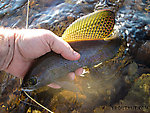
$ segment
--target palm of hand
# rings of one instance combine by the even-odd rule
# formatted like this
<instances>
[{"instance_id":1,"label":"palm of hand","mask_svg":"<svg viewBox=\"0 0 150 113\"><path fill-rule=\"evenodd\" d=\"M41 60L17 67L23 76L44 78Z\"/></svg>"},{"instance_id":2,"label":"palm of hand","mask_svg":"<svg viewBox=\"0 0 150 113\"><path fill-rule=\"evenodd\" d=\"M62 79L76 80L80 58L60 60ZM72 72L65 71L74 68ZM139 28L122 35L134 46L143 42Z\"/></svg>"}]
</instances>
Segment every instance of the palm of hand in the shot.
<instances>
[{"instance_id":1,"label":"palm of hand","mask_svg":"<svg viewBox=\"0 0 150 113\"><path fill-rule=\"evenodd\" d=\"M30 67L34 59L39 57L52 50L57 53L61 54L64 58L71 60L78 60L80 56L80 55L73 51L69 45L69 44L64 41L51 32L47 30L37 29L33 29L35 30L18 30L15 35L15 44L14 55L12 60L8 67L5 71L10 73L18 77L24 77L24 76Z\"/></svg>"}]
</instances>

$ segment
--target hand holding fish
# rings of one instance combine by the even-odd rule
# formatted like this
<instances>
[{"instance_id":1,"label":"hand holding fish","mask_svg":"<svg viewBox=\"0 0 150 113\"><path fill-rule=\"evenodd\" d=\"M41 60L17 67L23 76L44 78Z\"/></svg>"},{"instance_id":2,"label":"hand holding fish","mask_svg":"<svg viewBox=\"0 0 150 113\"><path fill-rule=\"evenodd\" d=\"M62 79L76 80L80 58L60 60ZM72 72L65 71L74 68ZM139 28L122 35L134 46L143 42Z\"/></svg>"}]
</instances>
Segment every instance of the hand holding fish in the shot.
<instances>
[{"instance_id":1,"label":"hand holding fish","mask_svg":"<svg viewBox=\"0 0 150 113\"><path fill-rule=\"evenodd\" d=\"M42 29L20 29L22 30L17 29L13 30L15 29L0 28L0 53L1 60L0 61L0 70L3 70L17 77L21 77L20 78L24 77L31 65L34 60L35 59L47 53L48 52L53 51L57 53L62 55L65 58L69 60L77 60L80 58L80 54L74 51L69 44L53 33L51 31ZM73 75L74 77L75 73L70 73L71 77ZM82 70L78 71L76 72L78 73L82 72L80 71Z\"/></svg>"}]
</instances>

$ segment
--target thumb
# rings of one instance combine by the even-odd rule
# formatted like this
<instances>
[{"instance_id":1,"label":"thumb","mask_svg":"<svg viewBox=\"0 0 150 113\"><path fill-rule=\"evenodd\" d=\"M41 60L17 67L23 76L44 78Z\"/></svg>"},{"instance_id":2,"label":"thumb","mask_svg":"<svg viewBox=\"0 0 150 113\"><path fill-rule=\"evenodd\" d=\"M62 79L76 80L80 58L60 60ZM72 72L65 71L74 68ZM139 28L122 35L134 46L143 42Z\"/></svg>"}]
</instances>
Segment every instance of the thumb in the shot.
<instances>
[{"instance_id":1,"label":"thumb","mask_svg":"<svg viewBox=\"0 0 150 113\"><path fill-rule=\"evenodd\" d=\"M66 42L60 37L59 37L53 33L50 34L53 35L49 37L48 36L47 41L50 47L50 49L59 54L60 54L65 58L69 60L78 60L80 58L80 54L73 50L70 45Z\"/></svg>"}]
</instances>

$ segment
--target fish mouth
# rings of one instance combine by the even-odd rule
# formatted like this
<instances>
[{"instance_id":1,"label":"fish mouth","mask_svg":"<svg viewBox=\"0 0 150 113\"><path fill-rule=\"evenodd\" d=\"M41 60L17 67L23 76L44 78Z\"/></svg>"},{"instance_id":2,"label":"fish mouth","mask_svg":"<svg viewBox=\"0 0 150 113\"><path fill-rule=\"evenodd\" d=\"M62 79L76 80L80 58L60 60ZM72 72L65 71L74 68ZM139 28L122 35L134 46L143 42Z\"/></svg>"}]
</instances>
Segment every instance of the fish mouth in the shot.
<instances>
[{"instance_id":1,"label":"fish mouth","mask_svg":"<svg viewBox=\"0 0 150 113\"><path fill-rule=\"evenodd\" d=\"M27 86L27 84L22 83L21 88L22 91L30 92L35 90L35 88Z\"/></svg>"},{"instance_id":2,"label":"fish mouth","mask_svg":"<svg viewBox=\"0 0 150 113\"><path fill-rule=\"evenodd\" d=\"M32 89L24 87L25 88L21 88L21 91L30 92L36 90L32 88Z\"/></svg>"}]
</instances>

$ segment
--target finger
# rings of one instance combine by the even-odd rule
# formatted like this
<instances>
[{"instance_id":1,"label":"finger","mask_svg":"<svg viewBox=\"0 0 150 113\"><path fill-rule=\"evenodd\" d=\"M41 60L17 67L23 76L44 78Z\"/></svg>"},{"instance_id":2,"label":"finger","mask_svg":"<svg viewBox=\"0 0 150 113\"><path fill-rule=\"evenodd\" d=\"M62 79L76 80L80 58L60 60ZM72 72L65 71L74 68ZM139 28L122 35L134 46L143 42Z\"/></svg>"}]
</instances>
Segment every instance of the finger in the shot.
<instances>
[{"instance_id":1,"label":"finger","mask_svg":"<svg viewBox=\"0 0 150 113\"><path fill-rule=\"evenodd\" d=\"M51 36L47 38L50 48L50 49L59 54L60 54L65 58L69 60L78 60L80 58L80 54L73 50L69 44L59 37L52 33L50 34Z\"/></svg>"},{"instance_id":2,"label":"finger","mask_svg":"<svg viewBox=\"0 0 150 113\"><path fill-rule=\"evenodd\" d=\"M82 74L83 72L83 68L78 68L75 72L76 75L78 76Z\"/></svg>"}]
</instances>

